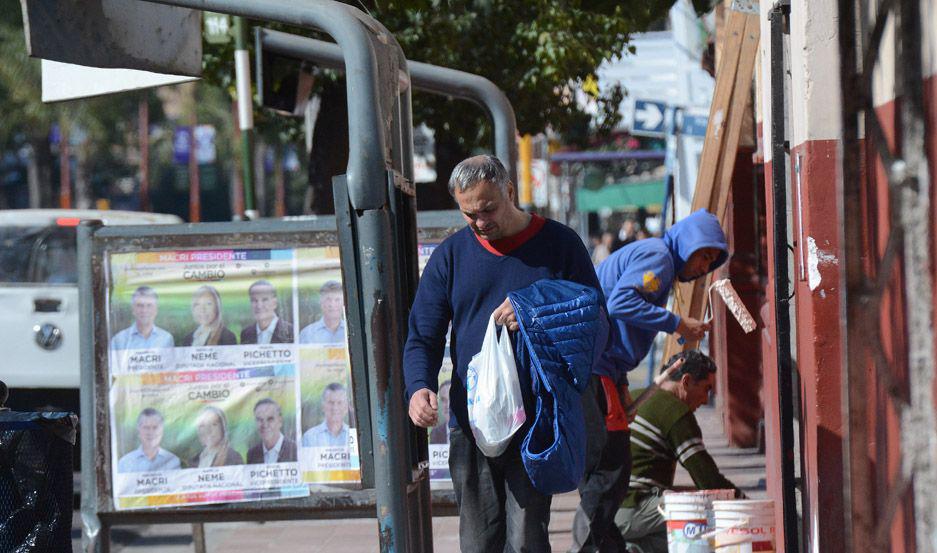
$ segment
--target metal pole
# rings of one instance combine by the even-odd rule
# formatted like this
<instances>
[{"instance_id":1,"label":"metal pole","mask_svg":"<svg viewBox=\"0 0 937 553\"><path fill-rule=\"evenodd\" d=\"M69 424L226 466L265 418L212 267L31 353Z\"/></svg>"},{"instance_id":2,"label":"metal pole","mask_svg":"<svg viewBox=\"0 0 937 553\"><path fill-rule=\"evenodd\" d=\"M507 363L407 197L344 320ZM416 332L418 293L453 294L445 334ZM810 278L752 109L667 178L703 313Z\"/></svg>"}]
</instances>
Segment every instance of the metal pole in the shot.
<instances>
[{"instance_id":1,"label":"metal pole","mask_svg":"<svg viewBox=\"0 0 937 553\"><path fill-rule=\"evenodd\" d=\"M493 121L495 144L495 155L506 165L513 183L518 183L517 161L518 157L516 119L513 109L506 95L491 81L481 76L457 70L409 60L407 64L413 88L430 93L472 101L484 108ZM313 62L328 68L343 70L345 66L341 48L336 44L273 30L261 29L259 35L262 47L273 52Z\"/></svg>"},{"instance_id":2,"label":"metal pole","mask_svg":"<svg viewBox=\"0 0 937 553\"><path fill-rule=\"evenodd\" d=\"M361 283L360 295L350 299L349 310L360 310L365 332L366 358L372 393L370 400L372 416L376 422L373 426L377 512L382 552L411 551L412 545L407 530L409 515L406 506L408 467L394 463L404 457L405 427L404 391L400 383L402 368L399 316L406 307L396 296L397 277L392 270L399 266L398 254L393 247L388 207L386 131L385 106L386 93L391 90L396 97L400 87L396 69L391 76L381 68L396 67L395 58L386 54L391 48L401 57L402 51L394 38L373 19L353 7L330 0L144 0L156 3L218 12L324 31L336 40L344 57L349 108L349 159L346 177L348 197L358 237L354 252L359 264L348 269L354 271ZM400 64L400 69L406 73L406 64ZM345 249L353 244L342 244Z\"/></svg>"},{"instance_id":3,"label":"metal pole","mask_svg":"<svg viewBox=\"0 0 937 553\"><path fill-rule=\"evenodd\" d=\"M869 360L866 354L868 297L864 267L863 228L862 218L858 215L863 209L862 194L861 163L863 152L859 136L859 114L862 109L859 95L851 92L864 90L860 85L857 51L856 0L839 0L838 25L842 111L841 195L843 200L838 214L843 222L840 239L844 245L845 255L842 287L846 292L842 315L846 322L843 366L844 494L844 508L843 519L846 551L860 551L872 544L875 524L871 496L872 472L869 464L868 399L867 373L869 369Z\"/></svg>"},{"instance_id":4,"label":"metal pole","mask_svg":"<svg viewBox=\"0 0 937 553\"><path fill-rule=\"evenodd\" d=\"M83 423L80 435L82 466L81 477L81 499L82 549L83 553L94 553L108 550L108 528L103 527L98 516L97 475L99 468L95 462L97 448L96 444L97 436L95 430L95 352L93 348L95 315L92 278L93 270L93 248L92 241L94 232L102 226L99 221L87 221L81 223L77 229L77 252L79 297L80 381L80 419Z\"/></svg>"},{"instance_id":5,"label":"metal pole","mask_svg":"<svg viewBox=\"0 0 937 553\"><path fill-rule=\"evenodd\" d=\"M789 12L789 6L779 3L770 12L771 46L771 123L774 236L775 310L777 329L777 350L778 384L782 494L785 552L798 552L800 540L796 501L794 418L789 301L788 296L789 289L787 235L787 149L786 145L784 82L785 77L783 39L785 18Z\"/></svg>"},{"instance_id":6,"label":"metal pole","mask_svg":"<svg viewBox=\"0 0 937 553\"><path fill-rule=\"evenodd\" d=\"M258 214L254 207L253 178L253 105L249 59L246 38L247 34L246 25L242 17L233 17L233 25L235 40L235 62L238 115L241 143L241 150L243 194L245 210L244 215L247 219L256 219Z\"/></svg>"},{"instance_id":7,"label":"metal pole","mask_svg":"<svg viewBox=\"0 0 937 553\"><path fill-rule=\"evenodd\" d=\"M901 424L903 471L913 481L916 545L920 553L937 553L937 415L935 415L935 357L933 315L933 303L930 180L927 155L927 114L923 97L924 87L922 50L921 9L919 0L900 0L899 7L898 55L894 65L900 70L901 79L898 83L900 94L902 160L892 165L892 178L901 183L899 212L903 228L903 250L905 293L907 304L908 360L910 404L903 412Z\"/></svg>"}]
</instances>

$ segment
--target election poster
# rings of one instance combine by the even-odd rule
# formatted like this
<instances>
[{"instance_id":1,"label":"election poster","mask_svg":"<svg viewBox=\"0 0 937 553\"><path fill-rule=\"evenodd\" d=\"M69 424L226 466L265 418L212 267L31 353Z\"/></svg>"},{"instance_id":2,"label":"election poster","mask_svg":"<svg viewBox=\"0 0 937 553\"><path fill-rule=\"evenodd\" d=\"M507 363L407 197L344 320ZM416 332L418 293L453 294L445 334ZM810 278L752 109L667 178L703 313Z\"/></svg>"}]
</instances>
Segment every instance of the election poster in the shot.
<instances>
[{"instance_id":1,"label":"election poster","mask_svg":"<svg viewBox=\"0 0 937 553\"><path fill-rule=\"evenodd\" d=\"M357 430L353 407L351 374L347 340L344 290L342 285L339 252L337 248L303 248L297 250L298 298L301 330L299 334L301 382L300 391L301 425L300 455L304 481L311 484L356 484L360 482L360 464Z\"/></svg>"},{"instance_id":2,"label":"election poster","mask_svg":"<svg viewBox=\"0 0 937 553\"><path fill-rule=\"evenodd\" d=\"M429 436L428 442L429 466L431 483L447 483L451 481L448 459L449 455L449 425L451 413L449 406L451 380L453 376L453 368L450 355L450 348L451 326L450 333L447 333L445 350L437 382L437 395L438 415L437 424L428 430ZM422 243L418 245L419 261L419 266L421 273L438 243Z\"/></svg>"},{"instance_id":3,"label":"election poster","mask_svg":"<svg viewBox=\"0 0 937 553\"><path fill-rule=\"evenodd\" d=\"M118 375L111 388L111 411L113 423L112 457L115 506L120 509L275 499L308 495L308 488L302 484L296 456L295 431L296 412L295 407L296 371L292 364L247 368L215 369ZM271 456L265 443L272 443L275 454Z\"/></svg>"},{"instance_id":4,"label":"election poster","mask_svg":"<svg viewBox=\"0 0 937 553\"><path fill-rule=\"evenodd\" d=\"M361 463L348 344L346 301L337 246L289 248L187 249L108 253L105 259L109 422L113 503L119 510L306 497L314 485L360 486ZM431 479L448 482L448 383L452 376L448 345L440 377L440 425L429 430ZM436 246L420 244L421 267Z\"/></svg>"},{"instance_id":5,"label":"election poster","mask_svg":"<svg viewBox=\"0 0 937 553\"><path fill-rule=\"evenodd\" d=\"M300 419L299 396L300 362L295 330L298 324L297 253L294 249L219 249L211 250L172 250L108 254L107 264L107 310L112 479L115 508L128 509L288 498L308 495L299 460Z\"/></svg>"}]
</instances>

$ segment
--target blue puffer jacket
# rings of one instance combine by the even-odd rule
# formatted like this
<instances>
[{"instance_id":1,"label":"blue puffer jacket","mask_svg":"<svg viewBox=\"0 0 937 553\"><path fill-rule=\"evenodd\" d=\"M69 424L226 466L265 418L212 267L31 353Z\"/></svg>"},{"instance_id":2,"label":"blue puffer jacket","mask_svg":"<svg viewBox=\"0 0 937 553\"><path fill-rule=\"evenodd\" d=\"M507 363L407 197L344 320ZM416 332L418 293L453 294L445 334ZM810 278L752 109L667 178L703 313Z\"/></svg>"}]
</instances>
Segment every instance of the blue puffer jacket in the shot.
<instances>
[{"instance_id":1,"label":"blue puffer jacket","mask_svg":"<svg viewBox=\"0 0 937 553\"><path fill-rule=\"evenodd\" d=\"M587 386L593 370L593 365L605 348L608 339L609 325L601 292L594 288L563 280L541 280L525 288L509 294L519 325L517 349L524 348L524 355L518 355L518 361L529 363L536 408L534 421L521 447L522 462L535 488L543 494L563 493L576 488L584 472L586 445L586 432L581 395Z\"/></svg>"}]
</instances>

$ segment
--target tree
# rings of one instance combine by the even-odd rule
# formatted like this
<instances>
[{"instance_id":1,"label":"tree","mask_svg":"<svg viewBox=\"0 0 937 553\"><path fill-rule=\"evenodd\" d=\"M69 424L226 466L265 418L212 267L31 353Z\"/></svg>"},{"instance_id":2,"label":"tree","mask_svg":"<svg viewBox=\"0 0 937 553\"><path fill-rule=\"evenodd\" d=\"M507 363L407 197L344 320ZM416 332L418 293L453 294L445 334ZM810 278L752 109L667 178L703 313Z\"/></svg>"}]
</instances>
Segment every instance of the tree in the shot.
<instances>
[{"instance_id":1,"label":"tree","mask_svg":"<svg viewBox=\"0 0 937 553\"><path fill-rule=\"evenodd\" d=\"M617 111L622 92L614 88L596 100L601 112L595 118L583 112L575 100L575 94L603 62L625 51L631 33L639 32L666 15L674 0L439 0L347 0L349 4L365 9L394 33L408 59L459 69L487 77L506 92L514 107L520 133L537 133L549 127L573 140L582 141L591 122L599 131L613 128L618 121ZM466 109L463 102L417 93L414 97L414 124L425 123L436 132L437 185L418 198L419 208L439 208L449 201L444 184L455 162L491 144L491 129L481 109ZM311 185L319 198L330 197L332 175L343 172L347 155L335 155L336 145L347 144L347 137L334 133L343 129L321 124L324 117L331 121L344 120L344 82L340 79L319 80L322 103L310 165ZM207 55L217 83L231 83L233 55L215 51ZM328 211L331 201L314 202L316 212ZM696 7L701 11L707 8L705 0L697 0ZM310 35L308 31L276 27L295 33Z\"/></svg>"}]
</instances>

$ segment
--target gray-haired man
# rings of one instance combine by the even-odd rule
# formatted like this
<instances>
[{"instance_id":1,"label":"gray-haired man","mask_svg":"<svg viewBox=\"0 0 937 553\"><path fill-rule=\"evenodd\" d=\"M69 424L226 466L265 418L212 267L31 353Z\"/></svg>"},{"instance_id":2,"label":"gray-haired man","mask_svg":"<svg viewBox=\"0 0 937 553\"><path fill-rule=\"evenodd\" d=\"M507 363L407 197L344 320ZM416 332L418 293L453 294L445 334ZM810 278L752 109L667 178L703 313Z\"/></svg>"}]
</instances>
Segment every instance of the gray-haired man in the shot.
<instances>
[{"instance_id":1,"label":"gray-haired man","mask_svg":"<svg viewBox=\"0 0 937 553\"><path fill-rule=\"evenodd\" d=\"M460 513L460 543L462 552L550 551L548 527L551 497L536 491L522 463L519 446L530 426L521 427L508 449L495 459L484 456L474 443L468 419L465 379L468 362L480 350L490 316L513 331L517 329L516 317L506 295L543 279L564 279L600 288L588 254L577 233L560 224L522 211L514 205L515 190L502 163L492 156L475 156L456 165L448 185L468 225L436 247L422 275L409 320L409 333L404 355L404 373L412 422L423 429L433 427L438 420L437 384L448 328L452 323L451 354L454 370L450 394L450 469ZM535 411L530 376L523 363L518 363L518 373L529 421Z\"/></svg>"},{"instance_id":2,"label":"gray-haired man","mask_svg":"<svg viewBox=\"0 0 937 553\"><path fill-rule=\"evenodd\" d=\"M142 410L137 417L137 430L139 442L139 447L123 456L118 461L118 472L122 473L135 472L149 472L181 469L180 459L174 454L162 448L161 443L163 437L164 421L162 414L156 409L148 407Z\"/></svg>"},{"instance_id":3,"label":"gray-haired man","mask_svg":"<svg viewBox=\"0 0 937 553\"><path fill-rule=\"evenodd\" d=\"M148 286L140 286L133 293L131 303L134 322L131 326L118 332L111 340L110 347L115 350L132 349L174 348L174 340L171 334L165 330L155 325L155 320L158 313L158 296L155 290Z\"/></svg>"}]
</instances>

